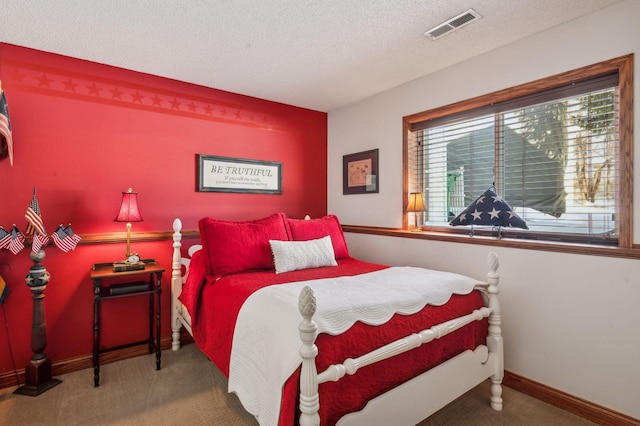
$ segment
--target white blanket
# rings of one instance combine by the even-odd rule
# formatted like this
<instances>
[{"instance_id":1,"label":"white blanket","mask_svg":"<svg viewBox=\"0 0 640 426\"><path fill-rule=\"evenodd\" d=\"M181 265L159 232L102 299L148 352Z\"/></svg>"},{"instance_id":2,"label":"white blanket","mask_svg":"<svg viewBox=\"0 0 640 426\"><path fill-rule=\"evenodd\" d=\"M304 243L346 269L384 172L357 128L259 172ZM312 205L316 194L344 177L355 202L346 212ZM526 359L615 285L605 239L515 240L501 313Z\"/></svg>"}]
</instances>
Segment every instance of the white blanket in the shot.
<instances>
[{"instance_id":1,"label":"white blanket","mask_svg":"<svg viewBox=\"0 0 640 426\"><path fill-rule=\"evenodd\" d=\"M235 392L247 411L255 415L261 425L276 425L279 417L281 394L284 383L301 363L298 326L302 318L298 310L298 300L301 289L307 285L314 291L317 302L317 309L313 319L318 327L318 331L335 335L342 333L357 321L377 326L388 321L395 313L408 314L416 313L426 305L441 305L446 303L453 294L469 294L479 281L457 274L412 267L393 267L361 275L316 280L269 286L254 293L245 302L240 311L235 328L230 363L229 392Z\"/></svg>"}]
</instances>

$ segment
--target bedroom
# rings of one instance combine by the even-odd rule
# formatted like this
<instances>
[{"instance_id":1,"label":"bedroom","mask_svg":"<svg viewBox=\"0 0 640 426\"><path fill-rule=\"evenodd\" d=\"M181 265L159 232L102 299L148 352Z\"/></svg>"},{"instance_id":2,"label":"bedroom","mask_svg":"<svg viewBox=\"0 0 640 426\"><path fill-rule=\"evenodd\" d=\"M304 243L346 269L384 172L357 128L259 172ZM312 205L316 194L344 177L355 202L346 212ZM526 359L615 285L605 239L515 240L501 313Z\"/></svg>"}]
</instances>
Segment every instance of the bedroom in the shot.
<instances>
[{"instance_id":1,"label":"bedroom","mask_svg":"<svg viewBox=\"0 0 640 426\"><path fill-rule=\"evenodd\" d=\"M343 224L398 228L403 222L400 214L402 181L401 120L406 115L630 53L638 54L640 36L634 19L640 12L637 1L628 0L466 61L358 103L324 113L228 93L4 44L0 45L0 79L7 94L15 140L15 165L0 161L3 186L0 225L22 224L35 185L47 231L53 231L59 223L69 223L86 240L74 252L65 254L50 248L44 263L53 276L46 295L48 355L55 363L91 354L91 285L88 271L94 262L116 260L124 255L124 225L113 222L122 192L131 187L138 192L144 222L133 224L133 243L138 252L169 266L168 240L153 241L153 231L169 232L173 217L182 217L186 229L195 229L197 219L204 215L251 220L281 210L294 217L335 213ZM506 370L523 377L631 417L640 418L635 396L640 386L638 315L639 287L634 279L640 271L637 259L605 257L515 249L500 247L504 328ZM346 232L347 243L354 255L376 262L422 266L482 275L487 246L371 235ZM275 158L285 164L284 192L282 196L196 193L194 160L197 153L247 158ZM11 289L6 301L16 362L19 368L30 358L29 337L31 296L23 281L30 264L26 250L15 256L3 250L0 269ZM379 194L342 196L342 155L373 148L381 149L381 186ZM228 105L228 118L213 120L170 110L177 95L188 101ZM113 329L135 328L137 305L124 303L116 312L105 312ZM141 108L123 91L132 89L162 97L164 112ZM96 82L105 101L87 102L90 93L68 88L62 83L84 78L83 88ZM6 357L6 333L1 330L2 378L11 387L12 367ZM264 142L250 147L228 145L227 140L249 141L258 138ZM105 331L105 338L117 343L130 335ZM30 74L23 79L12 72L17 66ZM98 244L117 232L115 244ZM168 316L163 318L163 336L168 338ZM235 111L241 110L240 125L233 124ZM437 91L442 85L455 86L455 91ZM633 243L640 243L640 232L636 226ZM563 46L572 45L572 55L566 55ZM169 299L163 299L163 311L168 313ZM266 120L272 128L252 124ZM116 81L123 95L112 92ZM415 92L432 94L428 100ZM40 80L45 73L52 83ZM215 212L208 204L214 198Z\"/></svg>"}]
</instances>

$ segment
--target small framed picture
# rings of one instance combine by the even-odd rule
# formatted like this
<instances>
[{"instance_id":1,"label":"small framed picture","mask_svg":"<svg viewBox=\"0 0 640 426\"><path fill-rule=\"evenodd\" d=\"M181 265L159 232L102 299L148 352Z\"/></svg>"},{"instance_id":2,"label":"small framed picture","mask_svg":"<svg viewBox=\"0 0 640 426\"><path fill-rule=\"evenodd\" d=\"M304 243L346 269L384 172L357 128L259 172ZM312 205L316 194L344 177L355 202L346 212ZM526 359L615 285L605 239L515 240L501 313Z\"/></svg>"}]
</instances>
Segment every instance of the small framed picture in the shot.
<instances>
[{"instance_id":1,"label":"small framed picture","mask_svg":"<svg viewBox=\"0 0 640 426\"><path fill-rule=\"evenodd\" d=\"M371 150L347 155L343 155L343 194L352 194L375 193L379 192L378 152L378 149Z\"/></svg>"}]
</instances>

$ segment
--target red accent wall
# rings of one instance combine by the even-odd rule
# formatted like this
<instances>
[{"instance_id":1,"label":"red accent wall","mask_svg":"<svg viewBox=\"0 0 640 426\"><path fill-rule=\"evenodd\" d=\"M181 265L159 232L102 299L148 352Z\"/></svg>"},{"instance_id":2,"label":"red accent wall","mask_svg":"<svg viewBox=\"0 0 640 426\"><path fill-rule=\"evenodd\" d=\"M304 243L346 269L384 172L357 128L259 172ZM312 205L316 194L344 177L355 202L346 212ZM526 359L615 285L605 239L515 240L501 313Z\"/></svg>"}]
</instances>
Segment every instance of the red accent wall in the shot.
<instances>
[{"instance_id":1,"label":"red accent wall","mask_svg":"<svg viewBox=\"0 0 640 426\"><path fill-rule=\"evenodd\" d=\"M327 113L314 111L31 49L0 43L0 79L8 101L14 144L14 167L5 159L0 162L0 224L9 231L14 222L24 232L26 225L24 217L35 187L46 230L51 234L59 224L70 224L79 236L95 233L124 232L124 223L114 223L122 192L131 187L139 193L138 200L144 222L133 224L132 231L170 231L173 218L181 217L184 229L197 229L197 220L205 215L225 219L253 219L281 211L292 217L326 215L327 203ZM47 329L47 356L54 362L92 353L93 288L88 274L93 263L123 259L126 244L81 245L67 254L50 245L43 263L52 276L45 292L45 314ZM196 154L202 154L282 162L282 195L196 192ZM30 346L32 295L24 281L31 264L28 248L16 255L0 249L0 272L11 289L4 303L10 332L0 326L0 375L11 371L8 336L18 369L24 368L32 355ZM110 346L147 336L148 302L144 296L103 302L103 344ZM168 269L163 279L162 336L170 336L170 293L171 241L155 242L132 242L132 249L145 257L156 258Z\"/></svg>"}]
</instances>

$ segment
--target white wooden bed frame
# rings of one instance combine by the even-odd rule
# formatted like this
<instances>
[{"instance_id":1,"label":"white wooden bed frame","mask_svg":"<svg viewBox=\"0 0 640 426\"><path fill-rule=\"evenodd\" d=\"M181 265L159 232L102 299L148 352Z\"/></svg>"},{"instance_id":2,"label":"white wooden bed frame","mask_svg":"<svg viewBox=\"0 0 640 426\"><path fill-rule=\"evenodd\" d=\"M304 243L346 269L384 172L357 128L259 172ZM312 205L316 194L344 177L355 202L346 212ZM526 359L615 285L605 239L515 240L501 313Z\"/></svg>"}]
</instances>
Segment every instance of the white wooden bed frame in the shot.
<instances>
[{"instance_id":1,"label":"white wooden bed frame","mask_svg":"<svg viewBox=\"0 0 640 426\"><path fill-rule=\"evenodd\" d=\"M302 316L299 329L302 346L300 350L302 365L300 380L300 426L318 425L320 421L318 413L319 405L318 387L321 383L338 380L347 374L352 375L360 368L405 352L442 337L472 322L488 317L489 324L486 345L481 345L473 351L468 350L372 400L361 411L348 414L341 418L338 424L342 426L380 424L415 425L486 379L491 379L490 406L497 411L502 410L503 348L498 290L499 275L497 271L499 264L496 253L489 253L487 283L478 286L486 297L486 306L469 314L412 334L354 359L349 358L318 374L316 369L315 358L318 352L315 342L317 325L312 321L316 306L316 301L311 288L305 287L300 294L299 309ZM188 268L190 260L181 255L182 222L176 218L173 223L173 252L171 285L172 295L172 350L180 349L180 330L183 326L192 334L191 319L186 309L178 299L184 282L183 267ZM189 257L203 246L194 244L188 249Z\"/></svg>"}]
</instances>

